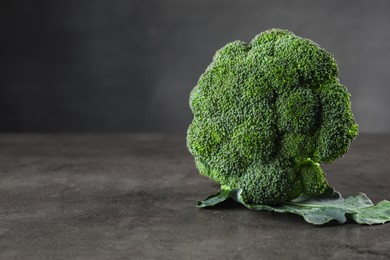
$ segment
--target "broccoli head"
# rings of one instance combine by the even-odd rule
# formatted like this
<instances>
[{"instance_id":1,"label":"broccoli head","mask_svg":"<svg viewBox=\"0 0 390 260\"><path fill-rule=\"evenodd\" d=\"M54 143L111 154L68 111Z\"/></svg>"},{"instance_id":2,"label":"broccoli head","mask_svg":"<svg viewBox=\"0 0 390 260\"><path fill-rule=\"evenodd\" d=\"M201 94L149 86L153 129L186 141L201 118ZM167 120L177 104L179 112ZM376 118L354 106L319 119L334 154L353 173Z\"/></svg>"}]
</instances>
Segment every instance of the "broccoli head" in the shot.
<instances>
[{"instance_id":1,"label":"broccoli head","mask_svg":"<svg viewBox=\"0 0 390 260\"><path fill-rule=\"evenodd\" d=\"M329 163L346 153L352 140L358 135L358 128L351 111L350 96L345 86L341 85L338 78L338 67L332 55L311 40L299 37L286 30L270 29L258 35L248 43L237 41L231 42L216 52L212 62L201 76L190 95L190 106L194 116L187 133L187 146L194 157L198 171L221 185L242 189L242 195L246 202L260 204L277 204L292 200L302 194L320 194L328 187L324 172L320 168L320 163Z\"/></svg>"}]
</instances>

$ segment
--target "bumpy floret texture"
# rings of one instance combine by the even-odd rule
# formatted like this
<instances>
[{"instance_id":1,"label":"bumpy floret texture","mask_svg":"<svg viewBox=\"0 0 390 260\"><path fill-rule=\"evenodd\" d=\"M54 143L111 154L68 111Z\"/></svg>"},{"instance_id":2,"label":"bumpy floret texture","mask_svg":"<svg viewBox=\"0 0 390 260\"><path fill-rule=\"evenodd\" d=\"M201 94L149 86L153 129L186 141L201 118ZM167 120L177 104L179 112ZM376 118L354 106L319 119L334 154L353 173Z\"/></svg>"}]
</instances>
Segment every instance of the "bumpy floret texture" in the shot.
<instances>
[{"instance_id":1,"label":"bumpy floret texture","mask_svg":"<svg viewBox=\"0 0 390 260\"><path fill-rule=\"evenodd\" d=\"M299 37L286 30L272 29L259 34L249 43L237 41L228 44L216 52L212 62L201 76L190 96L190 105L194 118L187 132L187 145L194 158L200 173L223 185L243 190L243 197L248 203L277 204L291 200L303 193L314 194L323 192L327 186L326 177L318 164L332 162L348 151L350 143L359 132L351 112L350 95L345 86L341 85L338 78L338 67L332 55L310 40Z\"/></svg>"}]
</instances>

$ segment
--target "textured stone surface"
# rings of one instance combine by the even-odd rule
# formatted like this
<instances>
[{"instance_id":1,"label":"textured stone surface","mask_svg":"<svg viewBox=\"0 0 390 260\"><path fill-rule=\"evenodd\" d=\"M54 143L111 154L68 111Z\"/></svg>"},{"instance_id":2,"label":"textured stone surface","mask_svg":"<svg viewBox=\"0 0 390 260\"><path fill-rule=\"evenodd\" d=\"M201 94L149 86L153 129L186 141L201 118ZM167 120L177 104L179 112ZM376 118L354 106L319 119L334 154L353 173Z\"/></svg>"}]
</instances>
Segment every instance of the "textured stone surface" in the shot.
<instances>
[{"instance_id":1,"label":"textured stone surface","mask_svg":"<svg viewBox=\"0 0 390 260\"><path fill-rule=\"evenodd\" d=\"M352 223L340 226L335 224L318 227L306 223L298 216L248 210L237 204L229 203L210 209L199 209L195 207L196 201L216 191L218 187L205 177L198 175L191 157L186 149L184 136L150 135L0 135L0 256L4 259L116 259L120 258L143 259L215 259L219 258L232 259L386 259L390 259L390 224L371 226L362 226ZM382 199L390 199L390 135L361 135L352 145L350 152L343 158L325 167L330 183L346 196L363 191L376 202Z\"/></svg>"}]
</instances>

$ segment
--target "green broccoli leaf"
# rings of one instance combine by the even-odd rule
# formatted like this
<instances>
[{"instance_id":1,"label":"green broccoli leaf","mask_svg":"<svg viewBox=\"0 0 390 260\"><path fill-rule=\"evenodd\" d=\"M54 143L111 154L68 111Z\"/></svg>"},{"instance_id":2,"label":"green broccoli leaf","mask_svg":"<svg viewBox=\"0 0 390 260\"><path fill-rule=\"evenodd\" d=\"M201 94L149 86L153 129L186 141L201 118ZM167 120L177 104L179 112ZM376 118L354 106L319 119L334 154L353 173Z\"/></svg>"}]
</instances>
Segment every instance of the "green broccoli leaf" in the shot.
<instances>
[{"instance_id":1,"label":"green broccoli leaf","mask_svg":"<svg viewBox=\"0 0 390 260\"><path fill-rule=\"evenodd\" d=\"M222 189L216 194L215 194L208 196L205 200L199 201L198 200L197 207L203 208L201 207L208 207L213 206L222 202L226 200L232 196L229 194L235 190Z\"/></svg>"},{"instance_id":2,"label":"green broccoli leaf","mask_svg":"<svg viewBox=\"0 0 390 260\"><path fill-rule=\"evenodd\" d=\"M275 206L267 205L259 205L249 204L244 201L241 195L243 189L234 189L224 186L217 194L210 196L204 200L198 202L197 207L208 207L213 206L230 198L250 209L255 210L263 210L272 211L280 213L290 213L302 216L306 222L317 225L321 225L334 220L341 224L346 222L348 218L360 224L365 224L369 225L376 224L382 224L390 220L390 201L382 201L375 205L372 202L365 194L361 193L356 195L343 198L340 193L336 191L332 188L328 188L325 192L317 196L310 198L304 195L292 201Z\"/></svg>"},{"instance_id":3,"label":"green broccoli leaf","mask_svg":"<svg viewBox=\"0 0 390 260\"><path fill-rule=\"evenodd\" d=\"M351 218L358 223L371 225L372 224L383 224L388 221L390 221L390 201L384 200L374 205L361 209L356 213L349 214Z\"/></svg>"}]
</instances>

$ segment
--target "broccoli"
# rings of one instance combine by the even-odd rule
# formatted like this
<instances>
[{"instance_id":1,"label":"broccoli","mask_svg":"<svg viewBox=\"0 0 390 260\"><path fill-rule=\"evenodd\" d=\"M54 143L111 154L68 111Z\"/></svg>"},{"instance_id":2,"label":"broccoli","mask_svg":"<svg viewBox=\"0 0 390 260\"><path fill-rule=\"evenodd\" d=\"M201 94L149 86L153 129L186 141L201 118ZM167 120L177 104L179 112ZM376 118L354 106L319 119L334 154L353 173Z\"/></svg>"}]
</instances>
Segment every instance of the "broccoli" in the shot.
<instances>
[{"instance_id":1,"label":"broccoli","mask_svg":"<svg viewBox=\"0 0 390 260\"><path fill-rule=\"evenodd\" d=\"M319 164L332 162L347 152L351 142L358 134L358 127L351 112L350 95L345 86L339 83L338 67L332 55L311 40L299 37L286 30L270 29L258 35L248 43L237 41L231 42L216 52L212 62L201 76L190 95L190 107L194 116L187 133L187 146L194 158L199 172L225 187L242 190L241 196L246 203L276 205L293 200L303 194L311 196L324 193L329 187L324 173Z\"/></svg>"}]
</instances>

